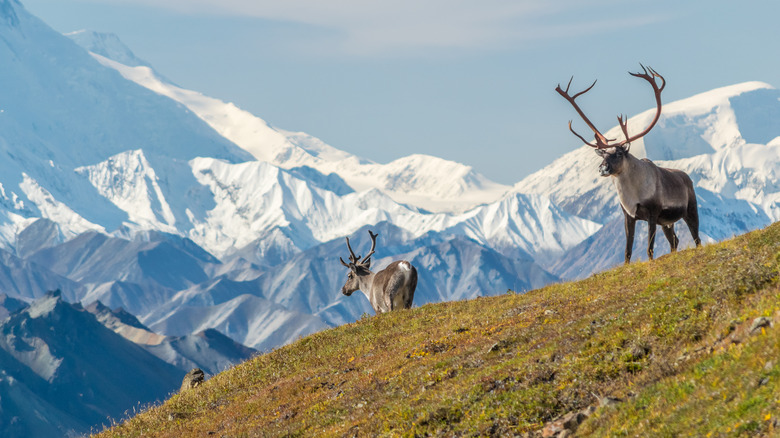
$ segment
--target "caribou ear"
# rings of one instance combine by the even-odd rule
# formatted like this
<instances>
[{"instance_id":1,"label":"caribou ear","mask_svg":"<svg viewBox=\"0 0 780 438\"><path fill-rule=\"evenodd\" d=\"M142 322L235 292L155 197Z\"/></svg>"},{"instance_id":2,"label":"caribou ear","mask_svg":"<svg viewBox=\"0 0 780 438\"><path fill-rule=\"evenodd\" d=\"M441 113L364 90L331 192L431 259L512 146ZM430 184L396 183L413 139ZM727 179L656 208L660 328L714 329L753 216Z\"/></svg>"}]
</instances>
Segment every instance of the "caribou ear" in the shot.
<instances>
[{"instance_id":1,"label":"caribou ear","mask_svg":"<svg viewBox=\"0 0 780 438\"><path fill-rule=\"evenodd\" d=\"M604 158L608 155L610 155L604 149L600 149L596 148L595 150L594 148L594 152L601 157Z\"/></svg>"}]
</instances>

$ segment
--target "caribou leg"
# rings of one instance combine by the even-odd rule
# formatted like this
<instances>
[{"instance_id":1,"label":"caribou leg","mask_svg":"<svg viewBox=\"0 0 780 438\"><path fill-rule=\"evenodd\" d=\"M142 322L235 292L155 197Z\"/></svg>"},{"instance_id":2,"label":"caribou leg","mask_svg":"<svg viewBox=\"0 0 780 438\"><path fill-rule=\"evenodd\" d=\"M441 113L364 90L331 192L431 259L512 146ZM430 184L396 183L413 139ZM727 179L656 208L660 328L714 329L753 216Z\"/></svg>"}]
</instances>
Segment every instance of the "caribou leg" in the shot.
<instances>
[{"instance_id":1,"label":"caribou leg","mask_svg":"<svg viewBox=\"0 0 780 438\"><path fill-rule=\"evenodd\" d=\"M625 227L626 241L625 256L624 263L629 264L631 258L635 232L636 218L631 216L623 209L625 219L624 226Z\"/></svg>"},{"instance_id":2,"label":"caribou leg","mask_svg":"<svg viewBox=\"0 0 780 438\"><path fill-rule=\"evenodd\" d=\"M647 253L649 261L654 259L654 248L656 232L657 231L656 220L655 218L648 218L648 246Z\"/></svg>"},{"instance_id":3,"label":"caribou leg","mask_svg":"<svg viewBox=\"0 0 780 438\"><path fill-rule=\"evenodd\" d=\"M678 243L679 245L679 240L674 231L674 224L667 226L662 226L662 229L666 237L670 244L671 252L673 253L677 251Z\"/></svg>"},{"instance_id":4,"label":"caribou leg","mask_svg":"<svg viewBox=\"0 0 780 438\"><path fill-rule=\"evenodd\" d=\"M698 210L695 202L691 202L693 203L689 203L686 216L682 218L686 223L690 231L692 237L697 247L701 245L701 243L698 232L699 228Z\"/></svg>"}]
</instances>

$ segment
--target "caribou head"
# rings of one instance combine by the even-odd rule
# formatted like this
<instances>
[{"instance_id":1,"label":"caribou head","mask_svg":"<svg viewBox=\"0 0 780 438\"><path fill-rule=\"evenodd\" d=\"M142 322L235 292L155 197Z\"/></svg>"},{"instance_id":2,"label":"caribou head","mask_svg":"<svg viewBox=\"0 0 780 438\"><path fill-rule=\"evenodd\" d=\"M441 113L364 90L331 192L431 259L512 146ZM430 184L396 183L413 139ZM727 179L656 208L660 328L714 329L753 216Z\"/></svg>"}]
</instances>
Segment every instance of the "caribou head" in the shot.
<instances>
[{"instance_id":1,"label":"caribou head","mask_svg":"<svg viewBox=\"0 0 780 438\"><path fill-rule=\"evenodd\" d=\"M365 277L371 275L370 266L371 262L370 257L375 253L376 243L376 239L378 235L369 230L369 234L372 242L371 248L368 254L364 257L356 256L350 244L349 237L346 237L347 246L350 253L349 257L350 263L346 263L340 256L339 259L342 265L349 268L347 281L342 288L342 294L349 296L354 292L360 289L360 284L359 277Z\"/></svg>"},{"instance_id":2,"label":"caribou head","mask_svg":"<svg viewBox=\"0 0 780 438\"><path fill-rule=\"evenodd\" d=\"M669 241L672 252L676 251L679 240L674 232L674 223L682 218L686 222L696 245L700 245L698 230L699 223L696 198L691 179L687 174L679 170L658 167L647 159L637 159L629 152L631 143L645 136L658 122L662 109L661 94L666 85L665 79L653 69L641 65L643 72L628 74L646 80L652 87L656 102L656 112L652 121L644 130L633 136L628 135L628 117L618 115L618 122L624 136L624 140L608 139L595 127L576 102L577 98L595 87L596 81L584 90L571 96L569 92L573 76L565 90L558 85L555 90L570 103L589 128L594 132L594 142L589 142L572 128L572 122L569 120L569 130L584 143L593 148L603 160L599 168L599 175L606 177L612 177L624 215L626 236L625 264L629 263L631 257L636 219L648 221L649 234L648 239L648 257L653 260L653 253L656 225L661 225L665 235ZM660 86L656 78L661 80Z\"/></svg>"}]
</instances>

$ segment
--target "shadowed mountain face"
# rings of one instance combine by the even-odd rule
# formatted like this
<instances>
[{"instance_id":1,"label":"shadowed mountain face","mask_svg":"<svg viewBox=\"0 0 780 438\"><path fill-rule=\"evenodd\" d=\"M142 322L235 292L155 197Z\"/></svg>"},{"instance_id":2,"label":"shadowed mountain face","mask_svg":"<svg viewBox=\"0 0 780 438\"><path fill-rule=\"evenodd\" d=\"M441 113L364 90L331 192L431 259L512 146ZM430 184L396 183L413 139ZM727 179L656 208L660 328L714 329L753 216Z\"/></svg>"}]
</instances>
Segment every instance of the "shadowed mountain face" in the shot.
<instances>
[{"instance_id":1,"label":"shadowed mountain face","mask_svg":"<svg viewBox=\"0 0 780 438\"><path fill-rule=\"evenodd\" d=\"M63 301L58 293L50 293L19 312L12 314L0 327L0 358L3 362L4 384L0 386L0 399L7 403L3 408L1 421L6 424L22 421L14 425L15 434L5 436L32 437L44 427L59 431L58 436L77 425L76 431L85 432L89 426L104 424L109 418L120 419L128 409L141 404L163 399L177 388L186 372L167 363L105 327L79 305L72 305ZM39 418L31 418L28 405L20 399L19 394L35 394L29 403L48 407L45 423ZM15 421L14 416L21 412L25 414Z\"/></svg>"},{"instance_id":2,"label":"shadowed mountain face","mask_svg":"<svg viewBox=\"0 0 780 438\"><path fill-rule=\"evenodd\" d=\"M0 294L0 320L7 318L11 314L28 306L28 303L18 299L10 297L5 294Z\"/></svg>"},{"instance_id":3,"label":"shadowed mountain face","mask_svg":"<svg viewBox=\"0 0 780 438\"><path fill-rule=\"evenodd\" d=\"M214 329L210 329L181 336L163 336L152 331L132 315L122 309L111 310L100 302L96 301L85 308L104 326L125 338L139 345L154 355L184 371L199 368L211 375L216 374L246 360L258 352L256 350L246 347L232 340Z\"/></svg>"},{"instance_id":4,"label":"shadowed mountain face","mask_svg":"<svg viewBox=\"0 0 780 438\"><path fill-rule=\"evenodd\" d=\"M211 376L251 357L256 351L238 344L215 330L209 330L181 337L165 337L151 332L134 317L121 310L112 311L98 302L85 309L81 305L64 302L59 292L51 292L28 305L4 296L3 309L12 312L0 325L0 422L3 437L54 437L85 433L124 418L128 412L153 402L164 400L178 389L185 374L192 368L201 368Z\"/></svg>"},{"instance_id":5,"label":"shadowed mountain face","mask_svg":"<svg viewBox=\"0 0 780 438\"><path fill-rule=\"evenodd\" d=\"M88 232L59 245L43 249L30 256L30 260L82 283L101 283L119 279L136 283L153 283L157 286L177 290L205 281L208 277L204 271L205 266L219 261L198 247L175 236L156 235L150 240L139 238L132 240L111 237L95 232Z\"/></svg>"}]
</instances>

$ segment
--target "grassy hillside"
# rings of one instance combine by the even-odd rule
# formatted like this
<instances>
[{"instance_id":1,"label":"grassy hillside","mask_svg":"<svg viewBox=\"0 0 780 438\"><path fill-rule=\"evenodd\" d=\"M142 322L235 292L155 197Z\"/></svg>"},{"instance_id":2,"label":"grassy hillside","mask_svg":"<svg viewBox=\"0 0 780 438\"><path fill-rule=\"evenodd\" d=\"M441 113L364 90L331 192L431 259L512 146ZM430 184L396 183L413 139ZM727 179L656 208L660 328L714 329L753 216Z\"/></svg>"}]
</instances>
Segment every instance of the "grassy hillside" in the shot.
<instances>
[{"instance_id":1,"label":"grassy hillside","mask_svg":"<svg viewBox=\"0 0 780 438\"><path fill-rule=\"evenodd\" d=\"M103 433L100 437L129 436L190 437L217 436L258 436L489 435L502 436L537 432L561 415L597 404L607 395L621 401L602 404L580 427L577 433L601 436L735 436L774 435L780 413L780 327L773 327L780 322L780 223L727 242L665 256L653 262L632 264L575 283L557 284L521 295L509 293L495 297L431 305L362 319L355 323L313 335L217 375L202 386L171 399ZM773 319L772 326L748 332L753 321L761 316Z\"/></svg>"}]
</instances>

